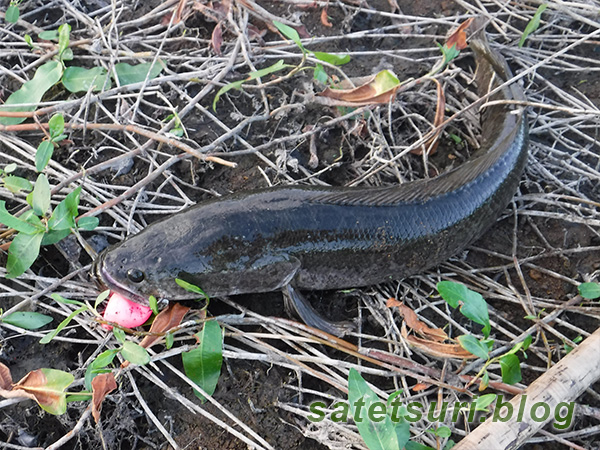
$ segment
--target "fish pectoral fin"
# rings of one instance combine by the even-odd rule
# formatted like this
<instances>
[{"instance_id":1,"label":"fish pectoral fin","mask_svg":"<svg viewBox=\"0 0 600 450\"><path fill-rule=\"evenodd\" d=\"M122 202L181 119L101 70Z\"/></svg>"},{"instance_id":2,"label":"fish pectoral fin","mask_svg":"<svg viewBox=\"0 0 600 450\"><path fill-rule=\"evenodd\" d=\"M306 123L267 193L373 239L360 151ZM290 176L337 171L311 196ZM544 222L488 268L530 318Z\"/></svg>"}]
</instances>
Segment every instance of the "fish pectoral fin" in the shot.
<instances>
[{"instance_id":1,"label":"fish pectoral fin","mask_svg":"<svg viewBox=\"0 0 600 450\"><path fill-rule=\"evenodd\" d=\"M245 272L246 283L250 283L253 279L257 284L255 291L250 289L246 292L266 292L275 291L280 289L291 282L301 267L301 262L296 258L283 254L281 255L267 255L255 260Z\"/></svg>"},{"instance_id":2,"label":"fish pectoral fin","mask_svg":"<svg viewBox=\"0 0 600 450\"><path fill-rule=\"evenodd\" d=\"M319 329L335 336L342 337L356 328L354 323L348 321L340 322L336 322L330 321L321 316L312 306L304 296L289 283L283 289L283 294L286 308L293 310L307 325Z\"/></svg>"}]
</instances>

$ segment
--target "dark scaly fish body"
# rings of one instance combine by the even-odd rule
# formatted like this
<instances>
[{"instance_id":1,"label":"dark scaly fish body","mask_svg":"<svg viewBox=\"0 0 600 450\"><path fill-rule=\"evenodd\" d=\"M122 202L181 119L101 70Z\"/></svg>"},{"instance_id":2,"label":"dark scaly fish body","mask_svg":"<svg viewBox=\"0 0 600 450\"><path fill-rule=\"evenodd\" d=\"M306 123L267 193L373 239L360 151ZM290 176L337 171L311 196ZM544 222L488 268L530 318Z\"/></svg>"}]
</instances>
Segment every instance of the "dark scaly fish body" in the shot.
<instances>
[{"instance_id":1,"label":"dark scaly fish body","mask_svg":"<svg viewBox=\"0 0 600 450\"><path fill-rule=\"evenodd\" d=\"M493 105L483 112L481 149L476 156L457 168L434 178L391 187L374 188L318 187L280 187L239 193L203 202L187 210L152 224L140 233L109 249L97 259L95 270L105 285L135 301L147 304L149 295L173 300L190 297L173 280L179 278L199 286L210 296L218 296L272 291L286 287L314 290L358 287L401 278L421 272L445 260L482 235L505 208L517 189L527 157L527 127L523 110L509 105ZM490 50L483 37L471 41L478 65L477 81L479 92L482 96L510 76L503 57ZM522 99L524 94L516 84L500 90L492 99Z\"/></svg>"}]
</instances>

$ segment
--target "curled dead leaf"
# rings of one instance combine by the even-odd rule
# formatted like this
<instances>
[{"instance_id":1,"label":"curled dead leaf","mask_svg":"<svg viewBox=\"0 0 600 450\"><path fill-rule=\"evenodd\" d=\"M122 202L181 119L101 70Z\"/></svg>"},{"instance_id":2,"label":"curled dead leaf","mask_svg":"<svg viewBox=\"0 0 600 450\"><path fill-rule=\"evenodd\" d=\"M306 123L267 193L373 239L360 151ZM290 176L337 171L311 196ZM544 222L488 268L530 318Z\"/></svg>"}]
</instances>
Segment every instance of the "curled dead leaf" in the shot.
<instances>
[{"instance_id":1,"label":"curled dead leaf","mask_svg":"<svg viewBox=\"0 0 600 450\"><path fill-rule=\"evenodd\" d=\"M465 49L468 46L466 40L466 29L470 26L474 19L475 18L469 18L462 23L458 28L451 33L446 42L446 48L452 48L455 44L457 48L459 50Z\"/></svg>"},{"instance_id":2,"label":"curled dead leaf","mask_svg":"<svg viewBox=\"0 0 600 450\"><path fill-rule=\"evenodd\" d=\"M448 335L440 328L431 328L419 319L416 313L409 307L393 298L389 298L386 305L388 308L397 307L399 312L404 319L404 323L411 329L425 338L435 342L442 342L448 339Z\"/></svg>"},{"instance_id":3,"label":"curled dead leaf","mask_svg":"<svg viewBox=\"0 0 600 450\"><path fill-rule=\"evenodd\" d=\"M358 87L350 89L336 89L326 88L319 96L342 102L347 105L358 106L371 105L385 103L389 102L396 94L401 85L397 77L389 70L384 70L369 78L365 83Z\"/></svg>"},{"instance_id":4,"label":"curled dead leaf","mask_svg":"<svg viewBox=\"0 0 600 450\"><path fill-rule=\"evenodd\" d=\"M453 358L460 359L474 359L478 357L462 348L459 344L447 344L421 338L408 334L405 323L403 323L401 331L404 338L410 347L414 348L430 356L443 359Z\"/></svg>"},{"instance_id":5,"label":"curled dead leaf","mask_svg":"<svg viewBox=\"0 0 600 450\"><path fill-rule=\"evenodd\" d=\"M168 307L159 313L154 320L150 329L150 333L163 333L179 325L185 315L191 308L184 306L179 303L170 303ZM140 344L141 347L147 348L151 347L161 336L149 335L144 337Z\"/></svg>"},{"instance_id":6,"label":"curled dead leaf","mask_svg":"<svg viewBox=\"0 0 600 450\"><path fill-rule=\"evenodd\" d=\"M327 8L323 8L321 11L321 15L320 17L322 25L326 26L327 27L332 27L332 23L329 20L327 13Z\"/></svg>"},{"instance_id":7,"label":"curled dead leaf","mask_svg":"<svg viewBox=\"0 0 600 450\"><path fill-rule=\"evenodd\" d=\"M57 399L56 393L44 390L44 388L47 384L47 379L41 369L37 369L26 374L18 383L13 386L14 391L20 390L33 396L33 398L41 404L49 404Z\"/></svg>"},{"instance_id":8,"label":"curled dead leaf","mask_svg":"<svg viewBox=\"0 0 600 450\"><path fill-rule=\"evenodd\" d=\"M12 378L10 370L8 367L1 363L0 364L0 389L7 390L9 390L12 386Z\"/></svg>"},{"instance_id":9,"label":"curled dead leaf","mask_svg":"<svg viewBox=\"0 0 600 450\"><path fill-rule=\"evenodd\" d=\"M117 385L114 376L111 372L96 375L92 381L92 414L97 424L99 421L101 408L103 401L108 394L117 388Z\"/></svg>"},{"instance_id":10,"label":"curled dead leaf","mask_svg":"<svg viewBox=\"0 0 600 450\"><path fill-rule=\"evenodd\" d=\"M218 56L222 55L221 49L223 41L222 28L222 22L218 22L213 31L211 37L211 45Z\"/></svg>"},{"instance_id":11,"label":"curled dead leaf","mask_svg":"<svg viewBox=\"0 0 600 450\"><path fill-rule=\"evenodd\" d=\"M428 389L431 385L426 383L417 383L410 389L414 392L419 392Z\"/></svg>"},{"instance_id":12,"label":"curled dead leaf","mask_svg":"<svg viewBox=\"0 0 600 450\"><path fill-rule=\"evenodd\" d=\"M444 90L440 82L436 78L431 79L437 84L437 100L436 111L434 119L433 128L436 129L444 122L445 102L445 95ZM439 136L442 130L438 129L432 137L428 140L419 148L413 150L410 152L421 156L425 150L429 156L436 153L437 147L439 143Z\"/></svg>"}]
</instances>

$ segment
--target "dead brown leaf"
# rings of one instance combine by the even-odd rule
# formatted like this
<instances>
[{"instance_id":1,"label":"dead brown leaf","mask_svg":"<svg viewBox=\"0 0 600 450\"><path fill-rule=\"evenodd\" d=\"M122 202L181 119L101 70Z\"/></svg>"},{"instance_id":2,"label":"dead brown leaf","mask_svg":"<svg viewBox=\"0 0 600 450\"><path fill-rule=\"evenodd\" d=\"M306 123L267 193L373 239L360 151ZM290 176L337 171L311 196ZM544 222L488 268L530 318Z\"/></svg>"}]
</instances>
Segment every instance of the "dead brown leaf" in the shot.
<instances>
[{"instance_id":1,"label":"dead brown leaf","mask_svg":"<svg viewBox=\"0 0 600 450\"><path fill-rule=\"evenodd\" d=\"M12 378L10 370L7 366L1 363L0 364L0 389L6 390L10 390L12 386Z\"/></svg>"},{"instance_id":2,"label":"dead brown leaf","mask_svg":"<svg viewBox=\"0 0 600 450\"><path fill-rule=\"evenodd\" d=\"M368 78L366 82L360 86L350 89L332 89L328 87L318 95L319 96L339 101L353 106L376 105L374 104L388 103L396 94L401 85L395 76L390 71L384 70Z\"/></svg>"},{"instance_id":3,"label":"dead brown leaf","mask_svg":"<svg viewBox=\"0 0 600 450\"><path fill-rule=\"evenodd\" d=\"M332 23L329 20L327 13L327 8L323 8L321 11L321 17L320 15L322 25L326 26L327 27L332 27Z\"/></svg>"},{"instance_id":4,"label":"dead brown leaf","mask_svg":"<svg viewBox=\"0 0 600 450\"><path fill-rule=\"evenodd\" d=\"M419 392L427 389L431 386L430 384L422 383L417 383L410 389L415 392Z\"/></svg>"},{"instance_id":5,"label":"dead brown leaf","mask_svg":"<svg viewBox=\"0 0 600 450\"><path fill-rule=\"evenodd\" d=\"M211 37L211 45L218 56L222 55L221 49L223 41L222 26L222 22L218 22L213 31Z\"/></svg>"},{"instance_id":6,"label":"dead brown leaf","mask_svg":"<svg viewBox=\"0 0 600 450\"><path fill-rule=\"evenodd\" d=\"M103 401L108 394L117 388L117 385L113 374L110 372L97 375L92 379L92 414L97 424L100 418L100 412Z\"/></svg>"},{"instance_id":7,"label":"dead brown leaf","mask_svg":"<svg viewBox=\"0 0 600 450\"><path fill-rule=\"evenodd\" d=\"M193 4L192 9L200 12L204 17L210 21L216 22L218 23L222 21L227 19L228 12L231 5L229 1L221 2L209 2L205 3L200 1L195 1Z\"/></svg>"},{"instance_id":8,"label":"dead brown leaf","mask_svg":"<svg viewBox=\"0 0 600 450\"><path fill-rule=\"evenodd\" d=\"M29 398L36 401L35 395L21 389L15 390L12 380L12 376L9 368L3 364L0 363L0 384L1 382L0 391L0 396L7 398ZM26 376L18 383L20 383L28 377Z\"/></svg>"},{"instance_id":9,"label":"dead brown leaf","mask_svg":"<svg viewBox=\"0 0 600 450\"><path fill-rule=\"evenodd\" d=\"M58 403L62 400L62 394L55 391L47 389L48 381L42 370L38 369L27 373L17 384L13 385L13 392L21 392L27 397L35 400L42 405L48 405Z\"/></svg>"},{"instance_id":10,"label":"dead brown leaf","mask_svg":"<svg viewBox=\"0 0 600 450\"><path fill-rule=\"evenodd\" d=\"M444 359L450 358L463 359L473 359L478 357L462 348L459 344L446 344L430 340L417 337L413 335L408 335L405 323L403 323L401 331L403 336L411 347L415 348L428 355L431 356Z\"/></svg>"},{"instance_id":11,"label":"dead brown leaf","mask_svg":"<svg viewBox=\"0 0 600 450\"><path fill-rule=\"evenodd\" d=\"M179 303L171 303L168 307L157 315L152 324L150 329L150 333L163 333L179 325L183 318L190 308L182 305ZM161 336L149 335L143 338L139 345L145 348L151 347Z\"/></svg>"},{"instance_id":12,"label":"dead brown leaf","mask_svg":"<svg viewBox=\"0 0 600 450\"><path fill-rule=\"evenodd\" d=\"M394 298L389 298L386 305L388 308L397 307L399 312L404 319L404 322L409 328L418 333L425 338L435 342L442 342L448 339L448 335L440 328L431 328L420 320L415 312L409 307Z\"/></svg>"},{"instance_id":13,"label":"dead brown leaf","mask_svg":"<svg viewBox=\"0 0 600 450\"><path fill-rule=\"evenodd\" d=\"M437 84L437 100L436 111L433 125L434 129L440 126L444 122L445 102L445 95L444 90L440 82L436 79L431 79ZM436 153L437 147L439 143L439 136L441 132L440 128L430 139L419 148L411 151L412 154L422 155L425 150L429 156Z\"/></svg>"},{"instance_id":14,"label":"dead brown leaf","mask_svg":"<svg viewBox=\"0 0 600 450\"><path fill-rule=\"evenodd\" d=\"M452 48L455 44L458 50L464 49L468 46L466 40L466 30L475 18L470 18L465 21L455 30L451 33L446 42L446 48Z\"/></svg>"}]
</instances>

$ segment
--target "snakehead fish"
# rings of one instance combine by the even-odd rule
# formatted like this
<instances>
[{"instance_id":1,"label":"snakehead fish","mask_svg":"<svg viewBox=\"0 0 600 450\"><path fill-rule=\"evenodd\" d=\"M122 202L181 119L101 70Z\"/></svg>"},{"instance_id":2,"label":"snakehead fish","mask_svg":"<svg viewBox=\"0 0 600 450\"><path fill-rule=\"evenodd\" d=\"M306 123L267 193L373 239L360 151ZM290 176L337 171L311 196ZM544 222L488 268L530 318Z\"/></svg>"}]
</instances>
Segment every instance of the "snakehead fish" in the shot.
<instances>
[{"instance_id":1,"label":"snakehead fish","mask_svg":"<svg viewBox=\"0 0 600 450\"><path fill-rule=\"evenodd\" d=\"M464 164L437 177L389 187L339 187L285 186L242 192L202 202L188 209L152 224L141 232L110 248L99 256L94 265L94 272L107 287L138 303L147 304L150 295L171 300L186 299L191 295L175 283L176 277L199 286L211 297L282 290L293 300L301 317L309 324L337 334L344 333L339 328L317 315L297 290L322 290L366 286L419 273L444 261L481 236L496 220L516 192L527 157L528 137L524 109L515 105L495 104L484 108L482 116L481 148ZM485 95L511 76L505 60L490 47L482 32L470 41L477 64L476 82L479 96ZM489 100L524 99L523 90L514 83L491 96Z\"/></svg>"}]
</instances>

